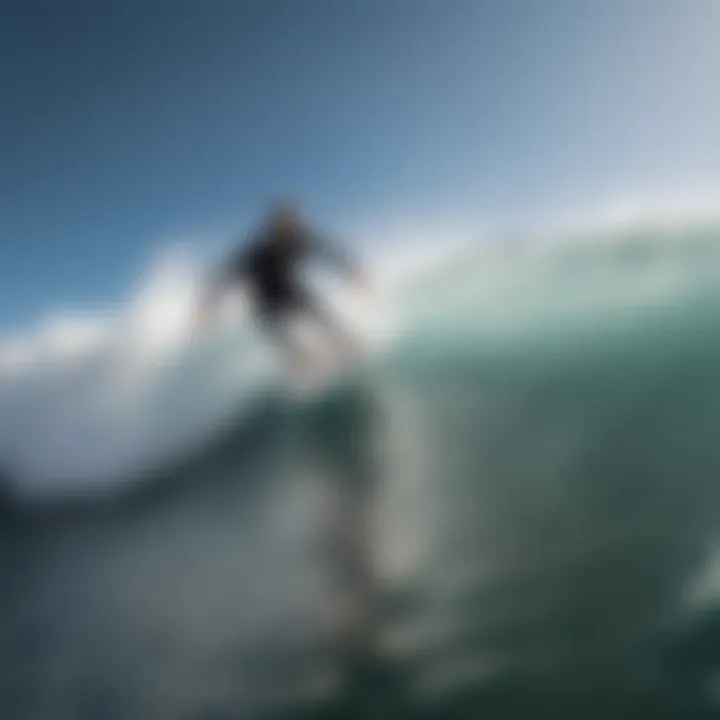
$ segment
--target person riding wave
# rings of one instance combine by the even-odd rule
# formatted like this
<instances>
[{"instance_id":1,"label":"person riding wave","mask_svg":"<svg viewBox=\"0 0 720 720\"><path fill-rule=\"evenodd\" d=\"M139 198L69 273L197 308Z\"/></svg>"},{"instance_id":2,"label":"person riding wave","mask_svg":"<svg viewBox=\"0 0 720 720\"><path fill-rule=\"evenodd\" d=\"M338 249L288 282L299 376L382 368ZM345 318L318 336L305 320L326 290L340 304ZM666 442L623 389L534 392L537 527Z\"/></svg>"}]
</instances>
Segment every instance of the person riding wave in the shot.
<instances>
[{"instance_id":1,"label":"person riding wave","mask_svg":"<svg viewBox=\"0 0 720 720\"><path fill-rule=\"evenodd\" d=\"M283 202L273 208L259 229L247 243L230 255L211 281L200 307L199 322L204 325L220 298L229 287L242 283L249 287L252 301L252 309L262 328L288 351L295 366L304 371L314 361L291 336L290 323L297 317L310 320L321 327L344 356L353 355L357 349L357 343L324 301L302 281L300 274L306 262L317 259L333 266L345 277L365 284L365 275L356 260L317 230L310 226L294 203Z\"/></svg>"}]
</instances>

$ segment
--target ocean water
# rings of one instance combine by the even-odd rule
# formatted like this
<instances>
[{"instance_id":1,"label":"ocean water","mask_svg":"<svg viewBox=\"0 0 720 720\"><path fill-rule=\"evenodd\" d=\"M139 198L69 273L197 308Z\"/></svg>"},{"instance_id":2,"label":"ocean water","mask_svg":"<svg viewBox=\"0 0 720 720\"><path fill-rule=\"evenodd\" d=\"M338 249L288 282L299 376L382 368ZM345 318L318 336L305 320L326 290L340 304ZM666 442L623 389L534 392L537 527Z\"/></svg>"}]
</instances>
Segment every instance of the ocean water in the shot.
<instances>
[{"instance_id":1,"label":"ocean water","mask_svg":"<svg viewBox=\"0 0 720 720\"><path fill-rule=\"evenodd\" d=\"M697 226L590 234L583 238L469 250L427 267L391 293L395 332L382 351L325 390L299 400L269 381L231 400L234 412L173 460L89 494L93 474L86 472L77 495L67 465L54 481L37 484L52 493L24 495L21 481L10 481L0 528L0 715L3 719L248 718L710 718L720 716L720 249L715 226ZM172 411L188 421L171 426L188 430L192 408L205 389L200 361L184 374L179 398L162 365L162 393L142 384L159 404L142 416L145 431ZM237 350L232 344L221 350L225 369ZM84 452L80 442L71 445L75 460Z\"/></svg>"}]
</instances>

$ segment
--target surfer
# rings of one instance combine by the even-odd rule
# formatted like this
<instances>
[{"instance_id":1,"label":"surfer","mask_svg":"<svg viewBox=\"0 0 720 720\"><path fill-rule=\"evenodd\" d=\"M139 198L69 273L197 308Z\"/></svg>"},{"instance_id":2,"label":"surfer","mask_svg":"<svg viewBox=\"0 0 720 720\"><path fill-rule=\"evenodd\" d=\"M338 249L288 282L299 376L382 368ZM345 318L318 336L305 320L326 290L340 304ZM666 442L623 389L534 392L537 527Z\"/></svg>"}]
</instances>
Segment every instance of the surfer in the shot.
<instances>
[{"instance_id":1,"label":"surfer","mask_svg":"<svg viewBox=\"0 0 720 720\"><path fill-rule=\"evenodd\" d=\"M364 277L357 262L306 222L297 206L290 202L283 202L272 208L264 222L247 244L233 253L219 269L209 286L199 310L199 323L204 325L222 294L228 287L245 282L250 289L253 311L261 327L287 351L296 370L305 371L313 365L313 359L303 347L291 337L291 323L296 318L307 319L319 326L330 339L336 351L346 358L356 353L357 344L349 332L329 309L326 303L310 290L300 277L300 272L305 261L316 258L330 263L346 277L361 282Z\"/></svg>"}]
</instances>

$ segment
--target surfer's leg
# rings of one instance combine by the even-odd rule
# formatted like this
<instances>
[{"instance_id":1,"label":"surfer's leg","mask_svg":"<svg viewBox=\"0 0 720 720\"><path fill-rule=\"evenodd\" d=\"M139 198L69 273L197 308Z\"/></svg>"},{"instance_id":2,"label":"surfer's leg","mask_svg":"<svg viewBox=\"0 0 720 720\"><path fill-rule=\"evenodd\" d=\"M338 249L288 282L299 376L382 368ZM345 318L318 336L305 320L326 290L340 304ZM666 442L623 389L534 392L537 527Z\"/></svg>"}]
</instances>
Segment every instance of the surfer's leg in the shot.
<instances>
[{"instance_id":1,"label":"surfer's leg","mask_svg":"<svg viewBox=\"0 0 720 720\"><path fill-rule=\"evenodd\" d=\"M329 338L335 351L345 358L355 357L359 350L359 343L326 301L304 289L300 294L298 303L302 313L319 326Z\"/></svg>"},{"instance_id":2,"label":"surfer's leg","mask_svg":"<svg viewBox=\"0 0 720 720\"><path fill-rule=\"evenodd\" d=\"M292 334L291 327L292 307L278 304L264 307L259 309L258 318L261 326L266 335L276 344L284 358L289 361L294 374L302 376L310 372L314 367L314 359L309 351Z\"/></svg>"}]
</instances>

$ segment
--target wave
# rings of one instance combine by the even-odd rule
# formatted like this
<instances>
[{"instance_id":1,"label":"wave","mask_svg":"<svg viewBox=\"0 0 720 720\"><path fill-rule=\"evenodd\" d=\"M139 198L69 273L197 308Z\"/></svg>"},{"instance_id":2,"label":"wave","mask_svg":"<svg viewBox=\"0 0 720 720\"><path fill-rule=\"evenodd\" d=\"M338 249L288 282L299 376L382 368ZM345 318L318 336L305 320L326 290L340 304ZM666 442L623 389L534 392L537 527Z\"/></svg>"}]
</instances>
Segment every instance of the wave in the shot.
<instances>
[{"instance_id":1,"label":"wave","mask_svg":"<svg viewBox=\"0 0 720 720\"><path fill-rule=\"evenodd\" d=\"M171 250L154 263L137 293L122 309L104 314L61 314L19 337L7 338L0 346L0 465L11 479L12 492L25 499L113 491L135 482L150 468L176 462L209 442L229 421L251 413L281 381L279 359L256 336L240 298L230 302L219 328L202 342L195 342L190 327L202 275L202 264L187 251ZM638 323L649 324L681 314L686 328L687 312L713 314L712 305L720 264L720 223L705 221L655 225L641 224L625 229L596 227L565 233L533 232L502 233L469 241L440 235L376 252L371 263L377 278L377 294L369 305L333 287L326 288L341 314L384 352L371 361L376 369L394 373L410 372L417 362L450 363L461 355L485 356L500 353L519 360L530 347L539 359L558 352L599 352L611 342L625 342L629 349Z\"/></svg>"}]
</instances>

